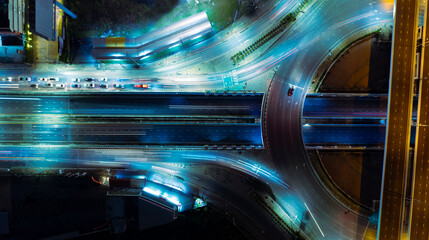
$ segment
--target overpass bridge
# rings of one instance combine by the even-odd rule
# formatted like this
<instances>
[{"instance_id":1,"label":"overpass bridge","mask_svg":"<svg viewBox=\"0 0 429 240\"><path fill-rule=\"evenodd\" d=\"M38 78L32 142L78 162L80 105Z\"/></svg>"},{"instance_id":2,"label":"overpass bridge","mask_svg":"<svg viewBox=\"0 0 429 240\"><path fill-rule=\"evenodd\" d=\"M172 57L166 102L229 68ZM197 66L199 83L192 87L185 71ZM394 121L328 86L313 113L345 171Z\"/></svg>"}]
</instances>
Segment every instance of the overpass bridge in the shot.
<instances>
[{"instance_id":1,"label":"overpass bridge","mask_svg":"<svg viewBox=\"0 0 429 240\"><path fill-rule=\"evenodd\" d=\"M306 144L307 148L322 148L338 150L344 150L344 147L355 149L360 149L377 147L377 149L383 149L385 144L388 94L353 94L331 93L329 94L308 94L305 100L302 119L303 127L303 137ZM411 130L411 145L414 145L415 125ZM417 110L415 105L413 108L413 121L416 121ZM417 104L418 100L415 96L413 102Z\"/></svg>"},{"instance_id":2,"label":"overpass bridge","mask_svg":"<svg viewBox=\"0 0 429 240\"><path fill-rule=\"evenodd\" d=\"M40 144L93 146L112 145L194 146L217 145L263 148L260 121L263 94L230 96L226 95L212 96L203 94L151 94L126 93L122 94L100 94L61 96L39 95L30 96L24 95L0 95L0 145L34 145Z\"/></svg>"}]
</instances>

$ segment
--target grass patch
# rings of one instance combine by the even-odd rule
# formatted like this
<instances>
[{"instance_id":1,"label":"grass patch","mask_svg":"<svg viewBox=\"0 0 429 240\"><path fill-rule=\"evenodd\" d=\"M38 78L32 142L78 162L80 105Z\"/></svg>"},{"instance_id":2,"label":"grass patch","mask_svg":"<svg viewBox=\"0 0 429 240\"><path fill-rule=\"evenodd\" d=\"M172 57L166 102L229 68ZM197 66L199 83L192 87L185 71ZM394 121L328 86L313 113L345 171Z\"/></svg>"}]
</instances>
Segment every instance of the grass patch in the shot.
<instances>
[{"instance_id":1,"label":"grass patch","mask_svg":"<svg viewBox=\"0 0 429 240\"><path fill-rule=\"evenodd\" d=\"M239 5L238 6L238 1L230 0L219 0L217 1L212 1L216 3L207 9L207 14L212 24L213 27L216 32L221 30L223 29L233 22L236 10L237 11L238 11Z\"/></svg>"},{"instance_id":2,"label":"grass patch","mask_svg":"<svg viewBox=\"0 0 429 240\"><path fill-rule=\"evenodd\" d=\"M30 32L29 17L29 0L25 0L25 4L26 8L25 12L24 29L24 39L26 40L24 44L25 62L28 63L34 63L34 49L33 47L35 43L35 36Z\"/></svg>"}]
</instances>

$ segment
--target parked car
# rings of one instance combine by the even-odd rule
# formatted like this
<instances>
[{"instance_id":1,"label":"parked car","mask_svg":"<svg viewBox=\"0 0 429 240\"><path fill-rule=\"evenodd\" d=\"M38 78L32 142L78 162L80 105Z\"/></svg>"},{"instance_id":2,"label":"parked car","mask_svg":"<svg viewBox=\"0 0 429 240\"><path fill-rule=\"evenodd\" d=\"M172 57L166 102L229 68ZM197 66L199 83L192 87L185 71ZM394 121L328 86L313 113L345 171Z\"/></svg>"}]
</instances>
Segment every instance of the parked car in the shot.
<instances>
[{"instance_id":1,"label":"parked car","mask_svg":"<svg viewBox=\"0 0 429 240\"><path fill-rule=\"evenodd\" d=\"M73 84L72 87L75 88L81 88L81 85L79 84Z\"/></svg>"}]
</instances>

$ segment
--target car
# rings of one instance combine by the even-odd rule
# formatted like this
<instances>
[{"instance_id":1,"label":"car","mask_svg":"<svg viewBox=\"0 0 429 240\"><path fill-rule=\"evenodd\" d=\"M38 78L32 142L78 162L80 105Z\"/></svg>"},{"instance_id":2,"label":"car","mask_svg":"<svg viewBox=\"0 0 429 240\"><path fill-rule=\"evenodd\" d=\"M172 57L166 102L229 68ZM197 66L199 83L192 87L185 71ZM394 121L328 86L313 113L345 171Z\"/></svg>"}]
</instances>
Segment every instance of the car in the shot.
<instances>
[{"instance_id":1,"label":"car","mask_svg":"<svg viewBox=\"0 0 429 240\"><path fill-rule=\"evenodd\" d=\"M12 81L12 78L8 77L9 78L1 78L1 81Z\"/></svg>"},{"instance_id":2,"label":"car","mask_svg":"<svg viewBox=\"0 0 429 240\"><path fill-rule=\"evenodd\" d=\"M48 78L40 78L37 80L42 81L48 81Z\"/></svg>"},{"instance_id":3,"label":"car","mask_svg":"<svg viewBox=\"0 0 429 240\"><path fill-rule=\"evenodd\" d=\"M133 86L136 88L145 88L143 89L149 88L149 85L147 84L137 84Z\"/></svg>"},{"instance_id":4,"label":"car","mask_svg":"<svg viewBox=\"0 0 429 240\"><path fill-rule=\"evenodd\" d=\"M89 83L84 85L86 86L84 87L91 88L95 88L95 84L93 83Z\"/></svg>"},{"instance_id":5,"label":"car","mask_svg":"<svg viewBox=\"0 0 429 240\"><path fill-rule=\"evenodd\" d=\"M75 88L81 88L81 85L79 84L73 84L72 87Z\"/></svg>"},{"instance_id":6,"label":"car","mask_svg":"<svg viewBox=\"0 0 429 240\"><path fill-rule=\"evenodd\" d=\"M48 84L47 82L45 86L49 88L51 88L55 85L54 84L49 82Z\"/></svg>"},{"instance_id":7,"label":"car","mask_svg":"<svg viewBox=\"0 0 429 240\"><path fill-rule=\"evenodd\" d=\"M32 80L31 77L20 77L19 80L22 81L31 81Z\"/></svg>"},{"instance_id":8,"label":"car","mask_svg":"<svg viewBox=\"0 0 429 240\"><path fill-rule=\"evenodd\" d=\"M292 96L294 91L294 89L291 85L291 87L289 87L287 94L288 96Z\"/></svg>"},{"instance_id":9,"label":"car","mask_svg":"<svg viewBox=\"0 0 429 240\"><path fill-rule=\"evenodd\" d=\"M113 87L116 88L124 88L124 85L122 84L114 84Z\"/></svg>"},{"instance_id":10,"label":"car","mask_svg":"<svg viewBox=\"0 0 429 240\"><path fill-rule=\"evenodd\" d=\"M96 80L93 78L85 78L85 81L89 82L93 82Z\"/></svg>"},{"instance_id":11,"label":"car","mask_svg":"<svg viewBox=\"0 0 429 240\"><path fill-rule=\"evenodd\" d=\"M30 87L34 88L38 88L38 84L34 83L29 85L31 86Z\"/></svg>"},{"instance_id":12,"label":"car","mask_svg":"<svg viewBox=\"0 0 429 240\"><path fill-rule=\"evenodd\" d=\"M100 84L100 87L103 88L108 88L108 84Z\"/></svg>"},{"instance_id":13,"label":"car","mask_svg":"<svg viewBox=\"0 0 429 240\"><path fill-rule=\"evenodd\" d=\"M72 82L80 82L80 79L78 78L72 78Z\"/></svg>"},{"instance_id":14,"label":"car","mask_svg":"<svg viewBox=\"0 0 429 240\"><path fill-rule=\"evenodd\" d=\"M52 81L59 81L59 78L57 77L50 77L49 80Z\"/></svg>"},{"instance_id":15,"label":"car","mask_svg":"<svg viewBox=\"0 0 429 240\"><path fill-rule=\"evenodd\" d=\"M100 81L103 81L105 82L109 79L105 78L100 78Z\"/></svg>"},{"instance_id":16,"label":"car","mask_svg":"<svg viewBox=\"0 0 429 240\"><path fill-rule=\"evenodd\" d=\"M65 88L66 87L65 84L56 84L56 87L59 88Z\"/></svg>"}]
</instances>

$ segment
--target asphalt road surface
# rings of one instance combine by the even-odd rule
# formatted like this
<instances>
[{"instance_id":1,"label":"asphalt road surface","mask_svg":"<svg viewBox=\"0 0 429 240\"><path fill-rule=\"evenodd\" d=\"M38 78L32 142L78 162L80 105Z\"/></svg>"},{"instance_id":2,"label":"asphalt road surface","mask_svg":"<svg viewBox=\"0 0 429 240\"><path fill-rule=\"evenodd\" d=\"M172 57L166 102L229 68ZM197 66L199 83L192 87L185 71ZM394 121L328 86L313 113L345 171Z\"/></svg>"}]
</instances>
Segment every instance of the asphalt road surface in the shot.
<instances>
[{"instance_id":1,"label":"asphalt road surface","mask_svg":"<svg viewBox=\"0 0 429 240\"><path fill-rule=\"evenodd\" d=\"M322 95L307 95L304 103L303 114L303 118L366 118L385 119L387 116L387 107L388 95L380 94L355 96L346 94L324 94ZM417 114L417 105L418 99L414 97L413 106L413 118L415 118Z\"/></svg>"},{"instance_id":2,"label":"asphalt road surface","mask_svg":"<svg viewBox=\"0 0 429 240\"><path fill-rule=\"evenodd\" d=\"M316 235L315 239L362 239L366 232L369 225L368 217L353 211L344 214L348 208L336 200L323 186L318 178L316 178L308 158L303 139L301 119L306 92L316 70L323 60L329 56L329 51L351 35L367 28L391 21L393 12L386 11L382 2L366 1L318 1L288 33L283 37L285 41L276 48L284 53L296 47L297 52L284 60L273 81L268 94L266 116L262 119L268 119L263 123L264 129L264 143L275 163L276 168L287 183L294 187L300 200L306 203L314 218L309 223L309 229ZM290 86L295 86L294 96L288 96L287 92Z\"/></svg>"},{"instance_id":3,"label":"asphalt road surface","mask_svg":"<svg viewBox=\"0 0 429 240\"><path fill-rule=\"evenodd\" d=\"M14 143L89 144L135 144L220 145L224 144L233 145L249 145L262 146L261 129L259 121L263 95L249 96L208 96L193 94L183 96L175 94L158 95L146 94L113 94L109 95L75 96L0 96L0 123L0 140L3 144ZM230 122L221 122L226 118Z\"/></svg>"},{"instance_id":4,"label":"asphalt road surface","mask_svg":"<svg viewBox=\"0 0 429 240\"><path fill-rule=\"evenodd\" d=\"M395 3L395 20L393 36L389 94L388 124L387 127L383 173L382 190L380 202L380 212L377 237L383 239L400 239L404 231L402 227L405 216L405 193L407 164L409 159L410 131L413 97L413 85L417 39L418 1L410 0L397 0Z\"/></svg>"},{"instance_id":5,"label":"asphalt road surface","mask_svg":"<svg viewBox=\"0 0 429 240\"><path fill-rule=\"evenodd\" d=\"M427 147L429 143L429 115L429 85L427 81L429 73L429 55L427 45L428 43L429 29L427 25L429 22L428 20L429 14L426 13L426 18L424 24L425 37L423 37L423 47L422 52L423 56L421 60L423 61L422 68L422 81L420 82L419 95L419 115L417 123L417 134L414 163L414 173L412 177L413 187L412 186L411 209L411 214L409 226L409 239L429 239L429 232L427 226L429 226L428 210L429 196L429 187L427 184L429 176L428 170L429 168L429 150ZM426 1L426 11L429 11Z\"/></svg>"}]
</instances>

